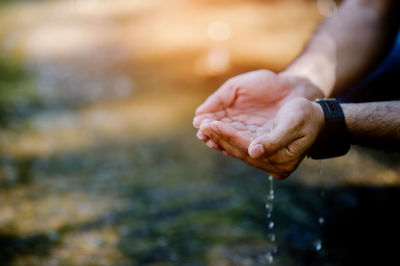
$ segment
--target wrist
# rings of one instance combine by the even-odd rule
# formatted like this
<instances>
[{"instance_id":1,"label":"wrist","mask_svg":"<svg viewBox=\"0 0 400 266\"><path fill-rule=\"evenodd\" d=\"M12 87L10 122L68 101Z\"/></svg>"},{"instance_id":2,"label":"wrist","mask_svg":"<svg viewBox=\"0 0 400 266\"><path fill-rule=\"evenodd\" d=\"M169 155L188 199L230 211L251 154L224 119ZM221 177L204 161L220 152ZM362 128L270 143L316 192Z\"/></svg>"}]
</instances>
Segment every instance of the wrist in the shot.
<instances>
[{"instance_id":1,"label":"wrist","mask_svg":"<svg viewBox=\"0 0 400 266\"><path fill-rule=\"evenodd\" d=\"M285 71L278 73L278 75L287 82L292 89L294 91L291 93L293 97L300 97L305 98L312 101L318 98L323 98L326 96L325 95L321 89L316 86L306 77Z\"/></svg>"},{"instance_id":2,"label":"wrist","mask_svg":"<svg viewBox=\"0 0 400 266\"><path fill-rule=\"evenodd\" d=\"M314 113L313 117L316 122L317 128L317 135L321 132L325 125L325 117L324 112L321 106L321 105L314 101L311 101L314 110L313 115Z\"/></svg>"},{"instance_id":3,"label":"wrist","mask_svg":"<svg viewBox=\"0 0 400 266\"><path fill-rule=\"evenodd\" d=\"M350 148L349 141L349 137L346 125L343 111L340 105L335 99L331 98L325 98L323 99L317 99L315 104L320 105L320 110L315 106L316 113L320 115L322 110L324 117L324 121L322 129L319 134L315 141L312 145L307 153L308 156L314 159L322 159L340 156L346 154Z\"/></svg>"},{"instance_id":4,"label":"wrist","mask_svg":"<svg viewBox=\"0 0 400 266\"><path fill-rule=\"evenodd\" d=\"M282 71L283 74L295 76L304 78L308 80L315 86L319 88L322 92L324 97L329 97L332 93L335 86L336 78L336 66L334 56L324 53L320 51L315 51L310 48L306 52L299 57L290 65L286 69Z\"/></svg>"}]
</instances>

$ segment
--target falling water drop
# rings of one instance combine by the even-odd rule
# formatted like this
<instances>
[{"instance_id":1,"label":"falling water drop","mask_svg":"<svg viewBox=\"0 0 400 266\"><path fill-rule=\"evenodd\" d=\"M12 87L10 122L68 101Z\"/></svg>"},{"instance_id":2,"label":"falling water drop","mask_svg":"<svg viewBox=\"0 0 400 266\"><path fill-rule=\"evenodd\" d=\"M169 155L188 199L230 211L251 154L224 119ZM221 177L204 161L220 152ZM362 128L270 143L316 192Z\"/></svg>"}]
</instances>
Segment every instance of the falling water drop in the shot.
<instances>
[{"instance_id":1,"label":"falling water drop","mask_svg":"<svg viewBox=\"0 0 400 266\"><path fill-rule=\"evenodd\" d=\"M273 193L269 195L268 198L270 200L274 200L274 194Z\"/></svg>"},{"instance_id":2,"label":"falling water drop","mask_svg":"<svg viewBox=\"0 0 400 266\"><path fill-rule=\"evenodd\" d=\"M271 242L275 242L276 240L276 235L274 233L270 233L272 234L269 234L269 239Z\"/></svg>"},{"instance_id":3,"label":"falling water drop","mask_svg":"<svg viewBox=\"0 0 400 266\"><path fill-rule=\"evenodd\" d=\"M267 263L272 264L274 260L274 257L272 251L269 251L265 256Z\"/></svg>"},{"instance_id":4,"label":"falling water drop","mask_svg":"<svg viewBox=\"0 0 400 266\"><path fill-rule=\"evenodd\" d=\"M316 240L313 244L314 244L314 247L316 251L320 251L322 248L322 241L320 239Z\"/></svg>"},{"instance_id":5,"label":"falling water drop","mask_svg":"<svg viewBox=\"0 0 400 266\"><path fill-rule=\"evenodd\" d=\"M316 251L321 251L322 247L322 241L320 238L313 243L313 245ZM318 170L319 178L322 182L322 162L323 161L319 160L318 165ZM324 226L325 222L325 218L324 216L320 216L317 221L321 228ZM323 190L321 190L320 195L321 200L323 200L325 196L325 191Z\"/></svg>"},{"instance_id":6,"label":"falling water drop","mask_svg":"<svg viewBox=\"0 0 400 266\"><path fill-rule=\"evenodd\" d=\"M270 221L268 225L269 230L270 229L273 229L274 227L274 222L272 221Z\"/></svg>"},{"instance_id":7,"label":"falling water drop","mask_svg":"<svg viewBox=\"0 0 400 266\"><path fill-rule=\"evenodd\" d=\"M265 208L267 212L267 222L268 238L272 244L276 242L276 235L273 230L274 230L275 224L273 220L272 219L273 205L273 201L275 197L274 192L273 182L273 178L274 177L270 176L268 177L269 183L269 190L267 196L267 201L265 205ZM271 264L273 263L275 259L275 255L278 253L278 249L276 245L271 246L265 255L265 260L267 264Z\"/></svg>"}]
</instances>

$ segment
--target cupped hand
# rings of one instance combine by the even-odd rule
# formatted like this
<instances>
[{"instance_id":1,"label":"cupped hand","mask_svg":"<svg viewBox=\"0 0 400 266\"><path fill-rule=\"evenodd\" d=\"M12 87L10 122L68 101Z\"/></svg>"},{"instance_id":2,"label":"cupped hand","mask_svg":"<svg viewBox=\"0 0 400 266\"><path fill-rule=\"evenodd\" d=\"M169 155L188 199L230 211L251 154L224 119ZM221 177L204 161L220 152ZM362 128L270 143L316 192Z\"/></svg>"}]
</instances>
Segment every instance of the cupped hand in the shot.
<instances>
[{"instance_id":1,"label":"cupped hand","mask_svg":"<svg viewBox=\"0 0 400 266\"><path fill-rule=\"evenodd\" d=\"M222 151L220 146L216 144L214 140L209 138L201 129L202 122L209 123L213 121L219 121L227 123L234 129L239 131L244 131L252 136L256 136L257 130L274 117L277 112L285 102L296 97L302 97L310 99L314 99L318 97L323 97L323 93L307 79L295 76L283 74L279 74L266 70L259 70L246 73L232 78L227 81L200 106L196 109L196 115L193 122L194 126L199 129L197 134L198 138L206 142L208 146Z\"/></svg>"},{"instance_id":2,"label":"cupped hand","mask_svg":"<svg viewBox=\"0 0 400 266\"><path fill-rule=\"evenodd\" d=\"M264 170L276 178L281 179L288 177L298 166L305 156L306 152L314 142L324 126L324 114L319 104L310 101L304 98L296 98L286 102L279 110L276 114L273 119L268 119L262 126L256 127L242 123L239 127L236 122L229 121L205 120L201 125L200 131L217 145L221 149L224 154L240 159L250 165ZM254 112L254 117L249 113L247 118L254 121L266 114Z\"/></svg>"}]
</instances>

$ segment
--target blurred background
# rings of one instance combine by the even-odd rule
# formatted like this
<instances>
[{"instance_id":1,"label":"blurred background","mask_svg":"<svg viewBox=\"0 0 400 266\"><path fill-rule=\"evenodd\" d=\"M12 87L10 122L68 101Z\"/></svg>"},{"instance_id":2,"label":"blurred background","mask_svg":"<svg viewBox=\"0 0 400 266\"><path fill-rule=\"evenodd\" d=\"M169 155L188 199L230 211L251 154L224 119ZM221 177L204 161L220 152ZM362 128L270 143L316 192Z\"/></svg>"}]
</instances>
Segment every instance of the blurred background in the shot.
<instances>
[{"instance_id":1,"label":"blurred background","mask_svg":"<svg viewBox=\"0 0 400 266\"><path fill-rule=\"evenodd\" d=\"M8 1L0 0L0 265L264 265L268 262L267 251L274 248L274 265L343 265L359 262L381 261L396 256L390 243L399 236L399 219L395 215L400 199L400 154L355 147L344 157L323 161L306 160L289 179L275 183L275 196L273 214L274 228L268 229L265 206L269 186L267 174L209 149L197 139L191 123L195 108L228 78L237 74L262 68L280 71L298 54L320 21L335 14L337 2L324 0L121 0Z\"/></svg>"}]
</instances>

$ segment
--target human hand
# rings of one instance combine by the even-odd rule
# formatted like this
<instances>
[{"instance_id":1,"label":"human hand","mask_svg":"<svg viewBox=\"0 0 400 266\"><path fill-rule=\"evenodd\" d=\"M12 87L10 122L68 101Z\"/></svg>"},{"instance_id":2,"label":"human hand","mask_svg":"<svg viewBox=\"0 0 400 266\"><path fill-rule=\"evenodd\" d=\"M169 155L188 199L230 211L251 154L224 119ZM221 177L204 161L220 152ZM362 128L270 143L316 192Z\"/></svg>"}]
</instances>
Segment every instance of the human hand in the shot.
<instances>
[{"instance_id":1,"label":"human hand","mask_svg":"<svg viewBox=\"0 0 400 266\"><path fill-rule=\"evenodd\" d=\"M304 98L297 98L286 102L276 114L274 118L266 121L266 123L258 128L244 125L240 128L232 122L227 121L205 120L201 125L200 131L216 144L221 149L224 154L240 159L250 165L264 170L276 178L281 179L288 177L298 166L305 156L306 152L314 142L324 126L325 120L323 111L319 104L310 101Z\"/></svg>"},{"instance_id":2,"label":"human hand","mask_svg":"<svg viewBox=\"0 0 400 266\"><path fill-rule=\"evenodd\" d=\"M199 129L203 121L220 121L228 123L234 128L238 130L243 130L250 131L252 135L255 135L258 128L262 127L265 123L273 117L285 102L296 97L302 97L312 99L324 96L322 92L307 79L285 74L276 74L267 70L260 70L250 72L231 78L207 99L202 105L197 108L195 117L193 123L195 127ZM197 133L198 138L206 142L208 146L220 150L222 149L216 143L200 130Z\"/></svg>"}]
</instances>

